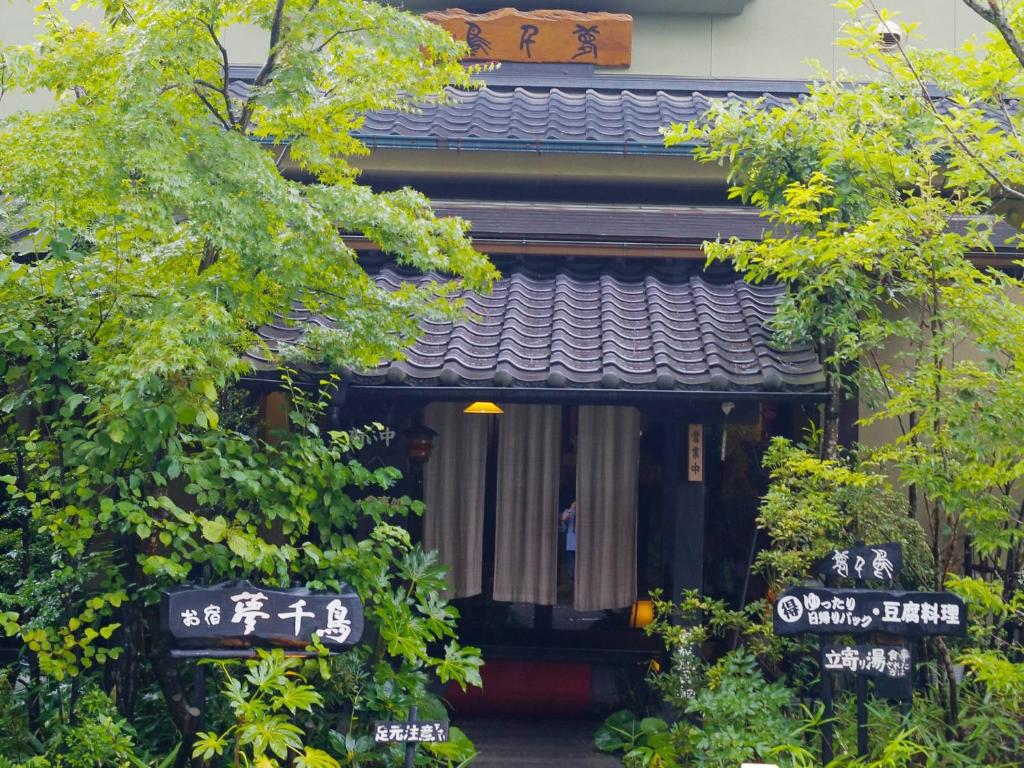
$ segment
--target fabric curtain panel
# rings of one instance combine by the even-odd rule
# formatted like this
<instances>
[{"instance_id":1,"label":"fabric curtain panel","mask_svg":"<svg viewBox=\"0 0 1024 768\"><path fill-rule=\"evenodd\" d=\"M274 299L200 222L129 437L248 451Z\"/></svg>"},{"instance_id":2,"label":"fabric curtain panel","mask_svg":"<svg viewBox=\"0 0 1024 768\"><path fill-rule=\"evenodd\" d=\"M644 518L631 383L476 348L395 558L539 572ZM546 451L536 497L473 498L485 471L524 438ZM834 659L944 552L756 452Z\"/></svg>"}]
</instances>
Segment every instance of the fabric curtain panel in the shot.
<instances>
[{"instance_id":1,"label":"fabric curtain panel","mask_svg":"<svg viewBox=\"0 0 1024 768\"><path fill-rule=\"evenodd\" d=\"M577 555L575 570L574 606L576 610L598 610L624 608L636 600L637 580L637 514L639 447L641 415L634 407L580 406L578 414L577 465Z\"/></svg>"},{"instance_id":2,"label":"fabric curtain panel","mask_svg":"<svg viewBox=\"0 0 1024 768\"><path fill-rule=\"evenodd\" d=\"M488 438L488 418L463 414L461 404L433 403L425 409L425 424L437 432L432 454L424 469L424 500L426 505L423 534L424 547L438 551L439 561L448 566L449 597L467 597L481 593L486 461Z\"/></svg>"},{"instance_id":3,"label":"fabric curtain panel","mask_svg":"<svg viewBox=\"0 0 1024 768\"><path fill-rule=\"evenodd\" d=\"M561 407L546 405L508 405L499 423L494 588L493 599L501 601L554 605L557 601L558 515L561 445Z\"/></svg>"}]
</instances>

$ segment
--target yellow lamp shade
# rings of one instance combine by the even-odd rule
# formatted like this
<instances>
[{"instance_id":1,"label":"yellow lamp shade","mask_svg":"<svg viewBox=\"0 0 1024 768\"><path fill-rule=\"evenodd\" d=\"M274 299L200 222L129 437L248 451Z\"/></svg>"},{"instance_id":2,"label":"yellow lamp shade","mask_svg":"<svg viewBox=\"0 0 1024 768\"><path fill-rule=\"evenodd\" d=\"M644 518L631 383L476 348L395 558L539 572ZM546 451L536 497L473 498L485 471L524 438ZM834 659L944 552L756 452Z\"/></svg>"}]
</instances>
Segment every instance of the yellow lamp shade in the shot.
<instances>
[{"instance_id":1,"label":"yellow lamp shade","mask_svg":"<svg viewBox=\"0 0 1024 768\"><path fill-rule=\"evenodd\" d=\"M634 628L642 628L652 623L654 616L653 603L649 600L637 600L632 607L630 617L630 626Z\"/></svg>"},{"instance_id":2,"label":"yellow lamp shade","mask_svg":"<svg viewBox=\"0 0 1024 768\"><path fill-rule=\"evenodd\" d=\"M492 402L478 401L471 404L464 409L464 413L468 414L491 415L503 414L503 410L496 404Z\"/></svg>"}]
</instances>

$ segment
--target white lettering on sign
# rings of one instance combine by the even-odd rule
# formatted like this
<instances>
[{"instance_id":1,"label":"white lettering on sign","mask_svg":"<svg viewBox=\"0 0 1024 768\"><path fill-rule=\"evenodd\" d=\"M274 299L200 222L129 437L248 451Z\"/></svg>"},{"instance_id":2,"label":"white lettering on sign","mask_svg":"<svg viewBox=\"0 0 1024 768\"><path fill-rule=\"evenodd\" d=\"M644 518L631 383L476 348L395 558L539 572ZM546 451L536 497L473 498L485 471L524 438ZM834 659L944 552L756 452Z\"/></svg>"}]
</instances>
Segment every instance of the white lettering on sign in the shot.
<instances>
[{"instance_id":1,"label":"white lettering on sign","mask_svg":"<svg viewBox=\"0 0 1024 768\"><path fill-rule=\"evenodd\" d=\"M279 618L286 619L290 618L294 620L294 634L297 638L301 631L301 622L303 618L315 618L315 614L311 612L305 612L302 610L306 604L306 600L300 599L288 606L289 608L293 609L292 612L277 613Z\"/></svg>"},{"instance_id":2,"label":"white lettering on sign","mask_svg":"<svg viewBox=\"0 0 1024 768\"><path fill-rule=\"evenodd\" d=\"M231 600L235 603L235 611L232 619L232 623L244 622L244 635L252 634L255 630L257 618L268 619L270 615L262 611L263 605L267 598L262 592L254 593L244 592L240 594L232 596Z\"/></svg>"},{"instance_id":3,"label":"white lettering on sign","mask_svg":"<svg viewBox=\"0 0 1024 768\"><path fill-rule=\"evenodd\" d=\"M351 632L351 624L347 616L348 610L340 600L333 600L326 606L327 614L327 626L317 631L319 636L333 641L337 643L344 643Z\"/></svg>"},{"instance_id":4,"label":"white lettering on sign","mask_svg":"<svg viewBox=\"0 0 1024 768\"><path fill-rule=\"evenodd\" d=\"M855 646L827 647L824 653L824 668L830 672L844 672L856 674L865 674L882 677L905 678L911 673L911 655L908 649L900 647L875 647Z\"/></svg>"}]
</instances>

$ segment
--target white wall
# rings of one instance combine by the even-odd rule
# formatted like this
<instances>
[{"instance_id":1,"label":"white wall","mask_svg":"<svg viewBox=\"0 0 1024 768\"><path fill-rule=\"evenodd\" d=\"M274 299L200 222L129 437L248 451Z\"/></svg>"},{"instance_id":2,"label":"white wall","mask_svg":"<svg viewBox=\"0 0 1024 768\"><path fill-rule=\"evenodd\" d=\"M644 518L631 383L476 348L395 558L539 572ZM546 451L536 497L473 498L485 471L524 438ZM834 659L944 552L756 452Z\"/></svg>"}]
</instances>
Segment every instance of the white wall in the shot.
<instances>
[{"instance_id":1,"label":"white wall","mask_svg":"<svg viewBox=\"0 0 1024 768\"><path fill-rule=\"evenodd\" d=\"M633 66L627 71L632 74L669 75L698 77L802 79L813 73L807 60L814 59L831 71L861 72L834 43L848 14L833 7L830 0L751 0L739 15L635 14ZM920 36L913 44L947 48L988 27L959 0L888 0L887 7L902 12L907 20L921 21ZM35 0L0 0L0 43L21 44L32 42L34 32L33 20ZM260 29L236 28L225 37L235 63L257 64L265 56L266 36ZM0 103L0 115L22 107L37 107L46 103L46 97L11 94ZM76 17L95 24L96 13L77 12ZM559 7L559 0L552 0L548 7ZM451 0L451 6L459 6L458 0Z\"/></svg>"}]
</instances>

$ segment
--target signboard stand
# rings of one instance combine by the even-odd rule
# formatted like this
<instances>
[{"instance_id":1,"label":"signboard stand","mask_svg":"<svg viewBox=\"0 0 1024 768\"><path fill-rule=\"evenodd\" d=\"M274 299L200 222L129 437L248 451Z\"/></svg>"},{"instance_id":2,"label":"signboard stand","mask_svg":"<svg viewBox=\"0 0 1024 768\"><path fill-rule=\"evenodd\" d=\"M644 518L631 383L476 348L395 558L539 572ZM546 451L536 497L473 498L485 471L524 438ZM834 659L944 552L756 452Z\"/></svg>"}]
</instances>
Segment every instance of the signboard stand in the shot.
<instances>
[{"instance_id":1,"label":"signboard stand","mask_svg":"<svg viewBox=\"0 0 1024 768\"><path fill-rule=\"evenodd\" d=\"M317 653L304 650L317 639L332 652L346 650L360 641L364 626L363 602L345 585L336 593L311 592L305 589L274 589L261 587L245 581L214 585L196 584L174 588L164 592L161 601L161 625L164 635L176 646L169 649L168 656L171 661L195 659L253 659L258 657L257 647L283 647L289 656L316 657ZM199 663L194 672L193 693L197 710L197 732L205 729L206 693L206 667Z\"/></svg>"},{"instance_id":2,"label":"signboard stand","mask_svg":"<svg viewBox=\"0 0 1024 768\"><path fill-rule=\"evenodd\" d=\"M858 757L867 757L868 750L867 677L862 674L857 674L855 680L857 735L857 743ZM856 589L865 589L865 581L862 577L858 577L855 582ZM857 543L862 546L862 541Z\"/></svg>"},{"instance_id":3,"label":"signboard stand","mask_svg":"<svg viewBox=\"0 0 1024 768\"><path fill-rule=\"evenodd\" d=\"M786 590L773 605L773 628L781 636L811 633L819 635L820 686L825 720L822 726L822 761L826 764L834 758L834 706L833 671L855 674L858 757L867 757L869 750L867 700L867 677L874 677L890 691L899 690L897 683L908 683L912 695L913 658L909 649L902 645L830 645L830 639L838 635L886 635L904 638L965 634L967 623L966 604L952 593L896 591L866 588L869 580L888 583L895 581L902 566L902 552L899 544L886 544L869 547L860 542L853 547L835 552L812 567L826 585L844 579L854 579L857 588L795 587Z\"/></svg>"}]
</instances>

